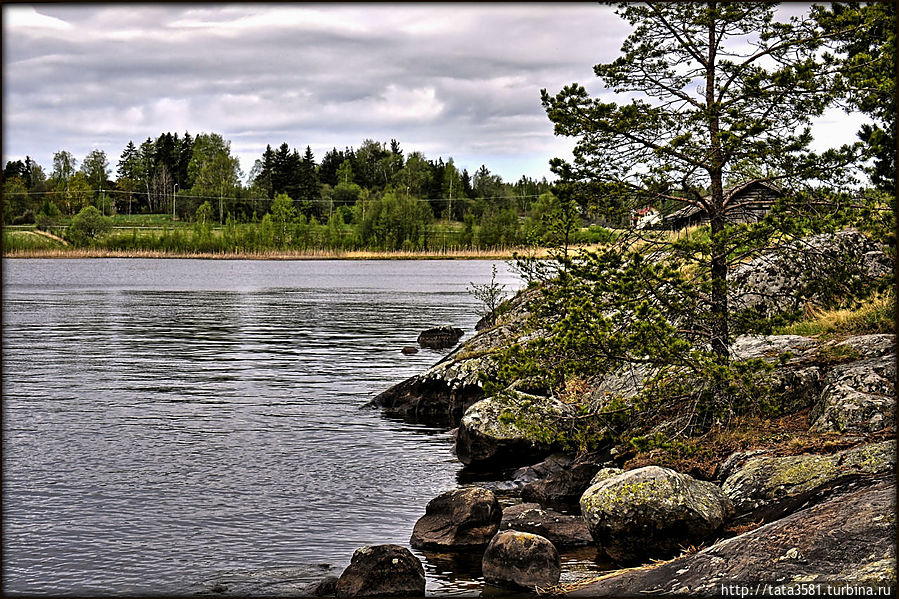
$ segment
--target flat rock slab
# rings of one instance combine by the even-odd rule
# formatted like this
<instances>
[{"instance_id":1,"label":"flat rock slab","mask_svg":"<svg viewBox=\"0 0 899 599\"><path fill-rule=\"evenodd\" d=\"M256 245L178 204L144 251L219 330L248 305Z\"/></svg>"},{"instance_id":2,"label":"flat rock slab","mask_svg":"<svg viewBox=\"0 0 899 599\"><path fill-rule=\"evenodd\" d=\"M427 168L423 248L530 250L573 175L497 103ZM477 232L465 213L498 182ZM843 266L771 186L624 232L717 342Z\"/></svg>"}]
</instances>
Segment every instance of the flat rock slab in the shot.
<instances>
[{"instance_id":1,"label":"flat rock slab","mask_svg":"<svg viewBox=\"0 0 899 599\"><path fill-rule=\"evenodd\" d=\"M738 536L720 542L700 552L677 559L654 568L627 571L572 592L571 596L639 596L661 594L722 596L722 586L730 583L766 581L784 583L847 582L872 583L889 580L895 582L896 484L894 480L885 480L870 486L844 494Z\"/></svg>"},{"instance_id":2,"label":"flat rock slab","mask_svg":"<svg viewBox=\"0 0 899 599\"><path fill-rule=\"evenodd\" d=\"M827 495L846 483L880 475L894 470L896 459L896 441L891 440L883 442L863 445L832 454L806 454L794 456L749 456L728 475L722 486L722 490L731 500L740 519L746 522L771 521L799 508L807 501L821 502Z\"/></svg>"},{"instance_id":3,"label":"flat rock slab","mask_svg":"<svg viewBox=\"0 0 899 599\"><path fill-rule=\"evenodd\" d=\"M557 548L562 547L584 546L593 544L593 539L583 517L564 514L550 509L543 509L538 503L522 503L504 509L500 526L500 531L513 530L535 534L545 537Z\"/></svg>"}]
</instances>

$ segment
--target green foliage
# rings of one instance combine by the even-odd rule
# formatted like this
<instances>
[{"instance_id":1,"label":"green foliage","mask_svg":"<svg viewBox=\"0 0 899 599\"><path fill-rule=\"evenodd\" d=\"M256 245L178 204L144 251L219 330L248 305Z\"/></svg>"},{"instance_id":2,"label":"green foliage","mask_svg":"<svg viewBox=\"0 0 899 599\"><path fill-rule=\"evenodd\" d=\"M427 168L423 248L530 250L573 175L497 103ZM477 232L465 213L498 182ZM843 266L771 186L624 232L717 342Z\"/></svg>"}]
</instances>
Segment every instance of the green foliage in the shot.
<instances>
[{"instance_id":1,"label":"green foliage","mask_svg":"<svg viewBox=\"0 0 899 599\"><path fill-rule=\"evenodd\" d=\"M363 243L367 246L385 250L414 249L427 247L428 227L433 218L431 210L426 203L418 201L410 196L388 191L366 202L358 209L358 234Z\"/></svg>"},{"instance_id":2,"label":"green foliage","mask_svg":"<svg viewBox=\"0 0 899 599\"><path fill-rule=\"evenodd\" d=\"M828 6L814 6L813 15L827 37L828 47L836 53L826 58L834 66L838 88L844 97L846 110L857 109L873 119L873 123L864 124L858 135L865 145L868 155L874 159L873 165L868 169L872 182L883 191L895 192L896 109L895 100L896 32L896 7L894 2L870 2L866 3L832 3Z\"/></svg>"},{"instance_id":3,"label":"green foliage","mask_svg":"<svg viewBox=\"0 0 899 599\"><path fill-rule=\"evenodd\" d=\"M86 245L110 231L112 227L112 222L110 218L102 215L100 211L94 206L86 206L74 217L67 231L67 238L72 241L75 245Z\"/></svg>"}]
</instances>

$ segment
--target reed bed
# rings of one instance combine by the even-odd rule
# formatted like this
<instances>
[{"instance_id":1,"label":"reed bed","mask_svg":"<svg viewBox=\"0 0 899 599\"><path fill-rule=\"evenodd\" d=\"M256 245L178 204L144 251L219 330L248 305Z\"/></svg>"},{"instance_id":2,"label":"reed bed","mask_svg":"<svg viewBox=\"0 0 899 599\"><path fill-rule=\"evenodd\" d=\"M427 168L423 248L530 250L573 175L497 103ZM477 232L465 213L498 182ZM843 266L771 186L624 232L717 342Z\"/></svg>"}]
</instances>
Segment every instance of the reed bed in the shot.
<instances>
[{"instance_id":1,"label":"reed bed","mask_svg":"<svg viewBox=\"0 0 899 599\"><path fill-rule=\"evenodd\" d=\"M293 250L263 250L252 252L241 251L233 252L180 252L157 250L121 250L97 248L18 248L3 252L3 258L180 258L234 260L307 260L311 259L358 260L421 260L436 259L509 260L517 250L513 248L501 249L470 249L387 251L319 249ZM542 258L549 257L546 250L538 250L535 257Z\"/></svg>"}]
</instances>

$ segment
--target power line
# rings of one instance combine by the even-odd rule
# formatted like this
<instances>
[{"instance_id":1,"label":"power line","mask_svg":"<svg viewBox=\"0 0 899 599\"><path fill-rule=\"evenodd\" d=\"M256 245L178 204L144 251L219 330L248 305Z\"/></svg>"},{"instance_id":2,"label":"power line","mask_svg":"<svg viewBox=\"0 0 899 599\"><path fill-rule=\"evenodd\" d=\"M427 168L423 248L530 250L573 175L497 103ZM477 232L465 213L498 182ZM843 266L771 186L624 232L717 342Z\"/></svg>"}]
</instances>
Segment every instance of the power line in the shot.
<instances>
[{"instance_id":1,"label":"power line","mask_svg":"<svg viewBox=\"0 0 899 599\"><path fill-rule=\"evenodd\" d=\"M67 194L71 196L76 195L93 193L116 194L125 194L133 196L155 196L170 200L171 195L165 192L154 192L105 189L83 189L74 192L62 190L20 192L15 195L58 195ZM543 194L526 194L524 195L494 196L487 196L472 198L467 197L447 198L412 198L413 200L423 202L444 202L464 200L476 200L517 199L536 198ZM175 198L230 200L249 202L272 202L274 199L230 196L216 196L184 194L178 193ZM329 204L332 200L322 198L313 200L303 200L318 203ZM297 201L292 199L293 203Z\"/></svg>"}]
</instances>

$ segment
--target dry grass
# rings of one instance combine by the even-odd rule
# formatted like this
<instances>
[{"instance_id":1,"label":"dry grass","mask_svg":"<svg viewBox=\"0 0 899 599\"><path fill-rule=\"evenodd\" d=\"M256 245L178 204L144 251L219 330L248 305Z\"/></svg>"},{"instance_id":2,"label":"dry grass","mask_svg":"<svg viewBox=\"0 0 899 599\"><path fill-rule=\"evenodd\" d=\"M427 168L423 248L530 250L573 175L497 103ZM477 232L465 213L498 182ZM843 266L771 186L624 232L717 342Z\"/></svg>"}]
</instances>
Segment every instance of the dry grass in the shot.
<instances>
[{"instance_id":1,"label":"dry grass","mask_svg":"<svg viewBox=\"0 0 899 599\"><path fill-rule=\"evenodd\" d=\"M872 298L856 309L844 309L826 310L810 306L805 309L805 318L801 321L777 330L777 334L792 334L822 338L832 338L855 334L882 333L890 333L895 331L895 300L892 293L885 293Z\"/></svg>"}]
</instances>

